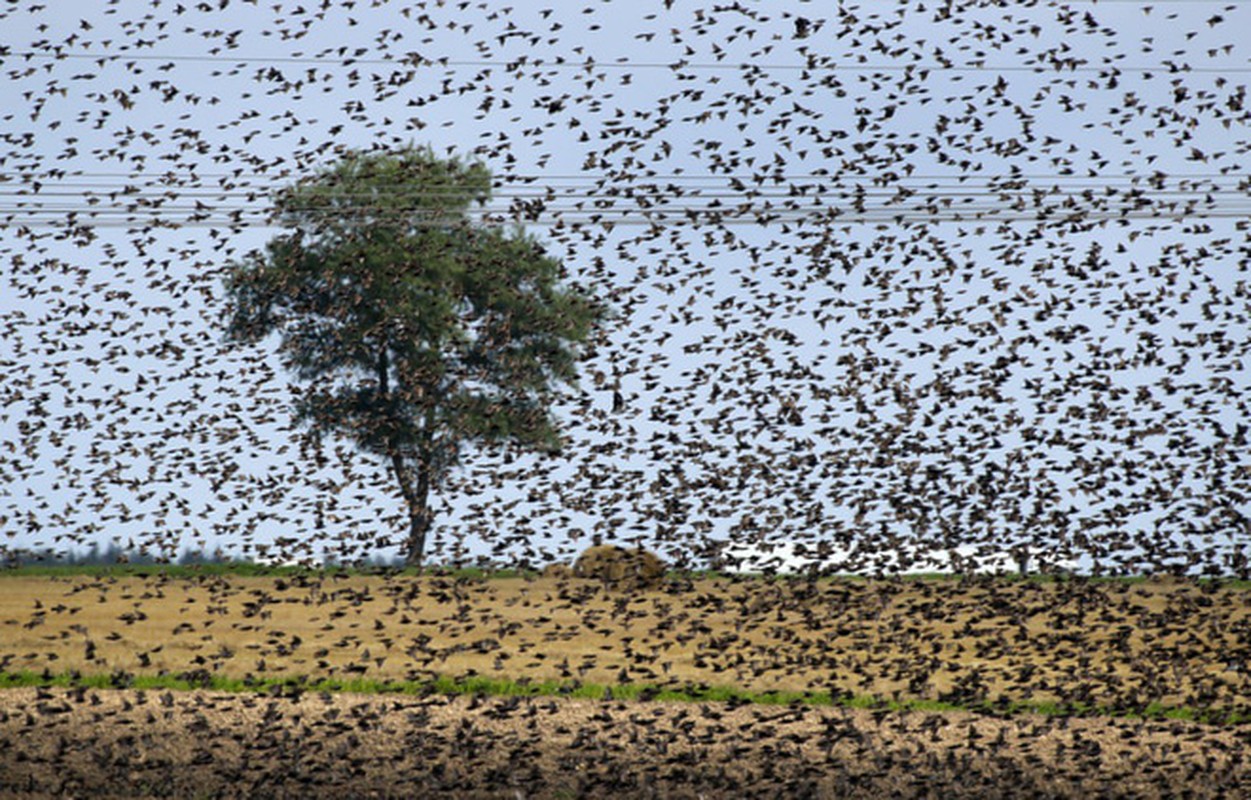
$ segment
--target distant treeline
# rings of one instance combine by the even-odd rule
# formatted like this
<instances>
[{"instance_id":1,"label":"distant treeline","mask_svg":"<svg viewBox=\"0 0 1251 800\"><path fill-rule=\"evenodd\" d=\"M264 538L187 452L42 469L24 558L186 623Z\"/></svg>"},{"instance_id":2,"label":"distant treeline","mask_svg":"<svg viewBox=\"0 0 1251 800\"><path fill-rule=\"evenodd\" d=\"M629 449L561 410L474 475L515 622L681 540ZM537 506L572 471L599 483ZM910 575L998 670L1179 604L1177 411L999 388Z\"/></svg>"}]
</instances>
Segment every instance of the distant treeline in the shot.
<instances>
[{"instance_id":1,"label":"distant treeline","mask_svg":"<svg viewBox=\"0 0 1251 800\"><path fill-rule=\"evenodd\" d=\"M0 548L0 567L99 566L127 565L144 566L171 564L181 566L244 564L283 565L288 562L271 558L244 559L233 557L219 549L209 552L199 549L185 548L177 557L171 558L168 554L126 550L114 541L103 547L94 542L87 550L27 549ZM379 555L357 562L353 562L352 566L385 567L399 568L405 565L401 556L388 557ZM329 557L322 562L322 566L341 566L335 558Z\"/></svg>"}]
</instances>

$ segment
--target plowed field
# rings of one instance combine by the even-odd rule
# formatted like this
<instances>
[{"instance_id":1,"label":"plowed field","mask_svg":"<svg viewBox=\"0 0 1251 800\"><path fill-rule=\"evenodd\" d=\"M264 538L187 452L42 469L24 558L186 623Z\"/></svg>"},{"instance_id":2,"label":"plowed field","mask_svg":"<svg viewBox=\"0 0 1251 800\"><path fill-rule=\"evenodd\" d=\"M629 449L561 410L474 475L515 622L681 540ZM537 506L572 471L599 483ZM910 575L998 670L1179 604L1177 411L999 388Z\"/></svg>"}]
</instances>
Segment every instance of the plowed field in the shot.
<instances>
[{"instance_id":1,"label":"plowed field","mask_svg":"<svg viewBox=\"0 0 1251 800\"><path fill-rule=\"evenodd\" d=\"M291 699L208 693L17 689L0 692L1 795L6 797L451 798L787 798L1150 797L1251 797L1251 732L1172 721L1019 717L995 720L965 713L873 712L857 709L606 702L568 699L312 695Z\"/></svg>"}]
</instances>

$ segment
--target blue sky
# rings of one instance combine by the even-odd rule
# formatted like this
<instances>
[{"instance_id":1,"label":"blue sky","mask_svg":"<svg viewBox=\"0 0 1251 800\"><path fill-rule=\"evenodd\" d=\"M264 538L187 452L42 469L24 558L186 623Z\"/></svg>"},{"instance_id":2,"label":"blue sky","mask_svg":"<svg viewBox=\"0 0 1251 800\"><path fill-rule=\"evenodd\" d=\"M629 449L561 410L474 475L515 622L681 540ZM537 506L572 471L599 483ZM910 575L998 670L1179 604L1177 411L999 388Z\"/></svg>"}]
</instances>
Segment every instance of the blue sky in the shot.
<instances>
[{"instance_id":1,"label":"blue sky","mask_svg":"<svg viewBox=\"0 0 1251 800\"><path fill-rule=\"evenodd\" d=\"M1192 549L1219 565L1251 541L1245 440L1248 330L1248 238L1245 3L886 4L747 3L676 3L464 4L171 3L9 7L0 12L2 130L0 344L0 529L8 546L73 546L111 540L165 551L215 545L243 555L275 542L298 554L339 546L345 555L373 553L400 534L401 501L380 466L330 441L318 466L289 427L287 379L269 350L228 350L220 339L221 270L276 232L264 224L267 193L352 149L415 143L484 160L499 180L490 215L521 218L582 283L611 298L620 315L585 362L581 387L561 408L571 444L560 460L472 450L439 501L437 556L543 560L576 552L595 534L692 559L704 540L737 536L892 547L897 543L1052 543L1104 568L1174 563ZM613 386L627 398L625 411L612 412Z\"/></svg>"}]
</instances>

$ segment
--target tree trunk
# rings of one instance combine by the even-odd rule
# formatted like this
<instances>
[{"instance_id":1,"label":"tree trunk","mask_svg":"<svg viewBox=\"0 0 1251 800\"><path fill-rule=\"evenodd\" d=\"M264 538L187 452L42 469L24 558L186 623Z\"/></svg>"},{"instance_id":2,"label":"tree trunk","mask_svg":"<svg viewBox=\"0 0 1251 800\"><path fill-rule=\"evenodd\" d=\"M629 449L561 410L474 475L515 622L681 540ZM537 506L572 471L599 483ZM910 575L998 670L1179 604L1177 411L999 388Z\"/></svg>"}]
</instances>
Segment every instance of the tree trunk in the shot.
<instances>
[{"instance_id":1,"label":"tree trunk","mask_svg":"<svg viewBox=\"0 0 1251 800\"><path fill-rule=\"evenodd\" d=\"M420 568L423 560L427 535L432 523L432 514L428 504L429 484L428 468L423 464L419 464L415 484L411 473L398 453L392 453L392 469L399 484L409 512L409 534L404 546L406 566Z\"/></svg>"},{"instance_id":2,"label":"tree trunk","mask_svg":"<svg viewBox=\"0 0 1251 800\"><path fill-rule=\"evenodd\" d=\"M432 524L432 516L428 502L430 483L430 458L424 454L419 457L415 476L406 463L393 436L388 442L392 470L406 504L409 516L409 531L404 547L406 565L420 569L424 556L427 534ZM383 340L377 365L379 400L385 402L389 394L389 364L387 343Z\"/></svg>"},{"instance_id":3,"label":"tree trunk","mask_svg":"<svg viewBox=\"0 0 1251 800\"><path fill-rule=\"evenodd\" d=\"M424 556L427 534L432 524L433 515L429 506L430 475L429 456L423 453L418 455L414 470L409 466L395 444L391 443L390 448L392 472L399 486L409 514L409 531L404 547L406 566L420 569Z\"/></svg>"}]
</instances>

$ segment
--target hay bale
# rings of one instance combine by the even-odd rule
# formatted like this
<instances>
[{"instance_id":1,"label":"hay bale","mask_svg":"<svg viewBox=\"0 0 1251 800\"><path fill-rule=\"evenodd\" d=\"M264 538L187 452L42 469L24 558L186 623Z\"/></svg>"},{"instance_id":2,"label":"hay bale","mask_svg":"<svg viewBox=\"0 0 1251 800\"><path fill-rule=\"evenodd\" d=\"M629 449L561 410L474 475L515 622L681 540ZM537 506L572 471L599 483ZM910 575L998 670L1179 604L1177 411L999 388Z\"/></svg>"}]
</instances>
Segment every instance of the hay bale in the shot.
<instances>
[{"instance_id":1,"label":"hay bale","mask_svg":"<svg viewBox=\"0 0 1251 800\"><path fill-rule=\"evenodd\" d=\"M569 565L561 563L553 563L545 567L542 572L543 577L554 579L561 579L573 576L573 571Z\"/></svg>"},{"instance_id":2,"label":"hay bale","mask_svg":"<svg viewBox=\"0 0 1251 800\"><path fill-rule=\"evenodd\" d=\"M625 588L656 586L665 575L665 564L659 557L641 548L628 549L615 545L597 545L586 550L577 559L573 567L573 574L578 577L602 580L606 585Z\"/></svg>"}]
</instances>

